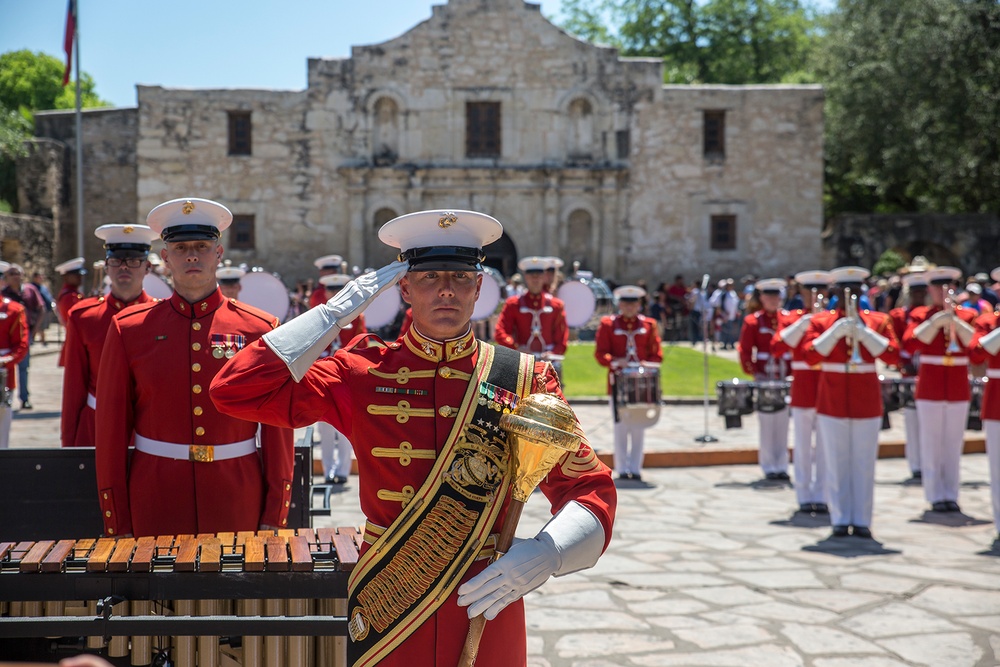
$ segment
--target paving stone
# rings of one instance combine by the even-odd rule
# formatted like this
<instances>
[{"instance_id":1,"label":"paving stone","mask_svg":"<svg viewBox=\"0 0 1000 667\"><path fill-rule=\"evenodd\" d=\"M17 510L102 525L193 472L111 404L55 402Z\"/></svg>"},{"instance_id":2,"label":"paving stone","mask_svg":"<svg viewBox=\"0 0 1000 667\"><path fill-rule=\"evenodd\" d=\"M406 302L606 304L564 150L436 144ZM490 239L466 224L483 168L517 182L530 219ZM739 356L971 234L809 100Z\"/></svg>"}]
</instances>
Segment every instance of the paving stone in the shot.
<instances>
[{"instance_id":1,"label":"paving stone","mask_svg":"<svg viewBox=\"0 0 1000 667\"><path fill-rule=\"evenodd\" d=\"M793 570L781 569L766 571L730 571L728 576L748 583L755 586L773 590L786 589L815 588L822 588L823 584L817 579L812 571L800 569Z\"/></svg>"},{"instance_id":2,"label":"paving stone","mask_svg":"<svg viewBox=\"0 0 1000 667\"><path fill-rule=\"evenodd\" d=\"M803 667L805 663L791 648L774 645L757 646L732 650L712 651L645 657L634 657L632 661L637 665L652 667L690 666L729 667L763 666L772 667Z\"/></svg>"},{"instance_id":3,"label":"paving stone","mask_svg":"<svg viewBox=\"0 0 1000 667\"><path fill-rule=\"evenodd\" d=\"M980 589L971 589L946 586L933 586L917 594L912 600L912 604L939 613L962 615L1000 614L1000 591L984 591Z\"/></svg>"},{"instance_id":4,"label":"paving stone","mask_svg":"<svg viewBox=\"0 0 1000 667\"><path fill-rule=\"evenodd\" d=\"M877 595L850 591L823 589L804 589L789 591L775 591L774 595L782 600L792 601L837 612L842 612L870 604L880 599Z\"/></svg>"},{"instance_id":5,"label":"paving stone","mask_svg":"<svg viewBox=\"0 0 1000 667\"><path fill-rule=\"evenodd\" d=\"M975 667L983 655L983 650L976 645L971 635L964 633L949 633L947 634L925 634L881 640L879 643L914 665L925 665L929 667Z\"/></svg>"},{"instance_id":6,"label":"paving stone","mask_svg":"<svg viewBox=\"0 0 1000 667\"><path fill-rule=\"evenodd\" d=\"M797 621L813 623L828 623L837 618L836 614L823 610L803 608L799 606L780 602L769 602L763 604L739 606L731 609L733 613L765 619L780 621Z\"/></svg>"},{"instance_id":7,"label":"paving stone","mask_svg":"<svg viewBox=\"0 0 1000 667\"><path fill-rule=\"evenodd\" d=\"M836 658L821 658L817 659L812 663L813 667L906 667L907 663L890 658L881 656L852 656L848 658L834 657Z\"/></svg>"},{"instance_id":8,"label":"paving stone","mask_svg":"<svg viewBox=\"0 0 1000 667\"><path fill-rule=\"evenodd\" d=\"M958 629L954 624L939 615L901 603L889 603L843 620L839 625L860 635L871 638L877 638L918 633L948 631Z\"/></svg>"},{"instance_id":9,"label":"paving stone","mask_svg":"<svg viewBox=\"0 0 1000 667\"><path fill-rule=\"evenodd\" d=\"M529 631L557 631L578 630L583 627L595 630L635 630L644 627L648 627L646 623L626 613L614 611L598 611L586 609L577 609L570 613L553 613L552 608L545 608L529 606L526 610L526 621Z\"/></svg>"},{"instance_id":10,"label":"paving stone","mask_svg":"<svg viewBox=\"0 0 1000 667\"><path fill-rule=\"evenodd\" d=\"M581 633L565 635L556 643L555 650L559 657L569 658L586 657L594 657L604 655L620 655L649 653L656 652L660 653L673 650L674 642L657 638L648 634L624 633Z\"/></svg>"},{"instance_id":11,"label":"paving stone","mask_svg":"<svg viewBox=\"0 0 1000 667\"><path fill-rule=\"evenodd\" d=\"M844 588L879 593L902 594L912 592L920 588L923 584L917 579L912 579L867 572L844 575L841 579L841 583Z\"/></svg>"},{"instance_id":12,"label":"paving stone","mask_svg":"<svg viewBox=\"0 0 1000 667\"><path fill-rule=\"evenodd\" d=\"M741 624L734 625L714 625L706 628L684 629L675 629L674 633L678 638L694 644L701 649L711 649L748 644L758 644L772 641L775 637L765 628L757 625Z\"/></svg>"},{"instance_id":13,"label":"paving stone","mask_svg":"<svg viewBox=\"0 0 1000 667\"><path fill-rule=\"evenodd\" d=\"M744 586L734 585L726 586L684 589L680 592L717 605L732 606L746 604L760 603L770 600L769 596Z\"/></svg>"},{"instance_id":14,"label":"paving stone","mask_svg":"<svg viewBox=\"0 0 1000 667\"><path fill-rule=\"evenodd\" d=\"M881 648L870 642L861 639L841 630L817 625L807 625L788 623L780 631L793 642L803 652L811 655L834 654L832 655L862 653L880 654L884 652Z\"/></svg>"},{"instance_id":15,"label":"paving stone","mask_svg":"<svg viewBox=\"0 0 1000 667\"><path fill-rule=\"evenodd\" d=\"M665 616L644 616L645 620L653 626L674 630L680 628L701 628L716 627L716 624L692 615L669 615Z\"/></svg>"},{"instance_id":16,"label":"paving stone","mask_svg":"<svg viewBox=\"0 0 1000 667\"><path fill-rule=\"evenodd\" d=\"M661 598L651 601L635 602L628 605L628 611L642 617L652 615L683 614L696 614L709 609L708 605L698 601L689 599L672 597L668 598Z\"/></svg>"}]
</instances>

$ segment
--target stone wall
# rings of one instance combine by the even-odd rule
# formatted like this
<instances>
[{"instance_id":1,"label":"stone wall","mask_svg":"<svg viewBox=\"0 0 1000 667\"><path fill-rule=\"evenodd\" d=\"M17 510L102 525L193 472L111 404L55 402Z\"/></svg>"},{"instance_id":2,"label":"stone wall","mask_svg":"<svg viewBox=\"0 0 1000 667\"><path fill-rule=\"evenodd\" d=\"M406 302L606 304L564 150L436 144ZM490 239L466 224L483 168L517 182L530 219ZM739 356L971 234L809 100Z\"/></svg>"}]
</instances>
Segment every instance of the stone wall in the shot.
<instances>
[{"instance_id":1,"label":"stone wall","mask_svg":"<svg viewBox=\"0 0 1000 667\"><path fill-rule=\"evenodd\" d=\"M49 277L50 283L58 285L53 267L60 262L54 261L54 241L55 235L51 218L20 214L0 213L0 254L3 260L22 265L29 279L32 273L39 271Z\"/></svg>"}]
</instances>

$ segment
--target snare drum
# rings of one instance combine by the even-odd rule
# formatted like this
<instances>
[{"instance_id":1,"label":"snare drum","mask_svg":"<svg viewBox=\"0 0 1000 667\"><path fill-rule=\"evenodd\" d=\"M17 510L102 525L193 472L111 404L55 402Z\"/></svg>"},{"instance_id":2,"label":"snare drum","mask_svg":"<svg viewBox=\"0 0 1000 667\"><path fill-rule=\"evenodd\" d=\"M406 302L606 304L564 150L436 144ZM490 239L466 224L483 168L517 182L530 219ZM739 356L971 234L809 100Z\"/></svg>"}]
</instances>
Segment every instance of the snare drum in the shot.
<instances>
[{"instance_id":1,"label":"snare drum","mask_svg":"<svg viewBox=\"0 0 1000 667\"><path fill-rule=\"evenodd\" d=\"M915 408L915 399L916 377L901 377L892 380L897 397L895 401L900 408Z\"/></svg>"},{"instance_id":2,"label":"snare drum","mask_svg":"<svg viewBox=\"0 0 1000 667\"><path fill-rule=\"evenodd\" d=\"M767 414L774 413L786 408L788 405L788 400L790 383L782 380L766 380L754 382L756 393L756 407L759 412Z\"/></svg>"},{"instance_id":3,"label":"snare drum","mask_svg":"<svg viewBox=\"0 0 1000 667\"><path fill-rule=\"evenodd\" d=\"M754 383L743 381L735 378L731 381L721 381L717 382L718 414L725 418L726 428L742 428L741 416L751 414L754 410L754 399L753 395Z\"/></svg>"},{"instance_id":4,"label":"snare drum","mask_svg":"<svg viewBox=\"0 0 1000 667\"><path fill-rule=\"evenodd\" d=\"M982 406L985 384L990 379L982 377L972 377L970 380L970 407L967 419L967 430L982 430Z\"/></svg>"},{"instance_id":5,"label":"snare drum","mask_svg":"<svg viewBox=\"0 0 1000 667\"><path fill-rule=\"evenodd\" d=\"M657 364L644 363L639 365L631 365L614 371L614 398L616 409L621 417L628 420L631 424L650 426L658 422L662 400L659 368Z\"/></svg>"}]
</instances>

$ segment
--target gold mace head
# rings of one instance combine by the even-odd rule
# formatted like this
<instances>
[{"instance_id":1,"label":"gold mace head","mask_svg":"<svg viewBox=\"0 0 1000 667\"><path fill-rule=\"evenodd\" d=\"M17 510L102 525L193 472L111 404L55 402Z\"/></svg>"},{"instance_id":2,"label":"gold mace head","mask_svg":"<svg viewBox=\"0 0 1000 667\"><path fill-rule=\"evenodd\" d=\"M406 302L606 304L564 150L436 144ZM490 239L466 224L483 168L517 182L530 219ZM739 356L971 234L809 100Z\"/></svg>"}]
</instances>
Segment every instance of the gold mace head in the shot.
<instances>
[{"instance_id":1,"label":"gold mace head","mask_svg":"<svg viewBox=\"0 0 1000 667\"><path fill-rule=\"evenodd\" d=\"M582 443L579 434L575 432L576 424L575 414L566 402L554 394L533 394L520 400L512 412L501 416L500 427L506 431L513 450L511 460L513 476L512 493L514 500L525 502L538 484L567 452L576 452Z\"/></svg>"}]
</instances>

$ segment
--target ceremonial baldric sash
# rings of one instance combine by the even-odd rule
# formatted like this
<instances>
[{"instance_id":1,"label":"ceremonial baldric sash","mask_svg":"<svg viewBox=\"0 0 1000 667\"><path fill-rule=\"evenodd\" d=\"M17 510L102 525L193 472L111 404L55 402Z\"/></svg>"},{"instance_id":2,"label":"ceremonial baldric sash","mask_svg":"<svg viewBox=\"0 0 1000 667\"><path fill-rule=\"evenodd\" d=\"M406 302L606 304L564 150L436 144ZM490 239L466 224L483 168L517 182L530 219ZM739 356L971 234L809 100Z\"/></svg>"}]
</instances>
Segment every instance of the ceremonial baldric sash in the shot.
<instances>
[{"instance_id":1,"label":"ceremonial baldric sash","mask_svg":"<svg viewBox=\"0 0 1000 667\"><path fill-rule=\"evenodd\" d=\"M531 392L534 357L479 341L478 361L453 427L429 476L394 522L363 555L349 578L349 628L348 662L355 667L367 667L378 663L416 631L447 599L482 548L502 508L511 482L507 474L511 455L505 434L498 425L507 404L494 394L506 390L521 398Z\"/></svg>"}]
</instances>

